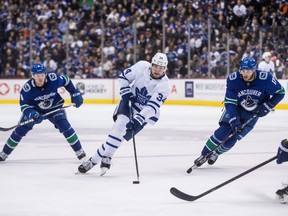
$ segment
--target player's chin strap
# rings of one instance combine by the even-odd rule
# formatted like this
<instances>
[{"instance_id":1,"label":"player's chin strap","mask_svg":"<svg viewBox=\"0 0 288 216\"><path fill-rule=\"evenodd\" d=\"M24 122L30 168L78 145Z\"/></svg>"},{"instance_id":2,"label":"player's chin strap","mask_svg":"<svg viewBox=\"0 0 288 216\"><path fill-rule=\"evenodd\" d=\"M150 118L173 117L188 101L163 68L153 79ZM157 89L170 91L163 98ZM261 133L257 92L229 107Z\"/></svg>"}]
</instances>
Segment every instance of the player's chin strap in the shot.
<instances>
[{"instance_id":1,"label":"player's chin strap","mask_svg":"<svg viewBox=\"0 0 288 216\"><path fill-rule=\"evenodd\" d=\"M20 126L26 125L30 123L35 121L36 120L32 118L30 119L29 119L23 122L18 123L18 124L11 127L6 128L0 127L0 131L8 131L17 127ZM44 117L59 111L69 107L75 106L74 102L73 104L72 102L71 104L58 108L47 113L43 115Z\"/></svg>"},{"instance_id":2,"label":"player's chin strap","mask_svg":"<svg viewBox=\"0 0 288 216\"><path fill-rule=\"evenodd\" d=\"M206 155L204 156L207 158L209 158L214 151L220 147L228 140L232 137L237 134L248 124L254 119L257 117L257 114L255 114L243 124L240 130L235 131L232 133L220 144L212 151L211 151ZM193 166L192 166L186 171L189 175L191 173L193 169L197 168L197 167L194 163Z\"/></svg>"}]
</instances>

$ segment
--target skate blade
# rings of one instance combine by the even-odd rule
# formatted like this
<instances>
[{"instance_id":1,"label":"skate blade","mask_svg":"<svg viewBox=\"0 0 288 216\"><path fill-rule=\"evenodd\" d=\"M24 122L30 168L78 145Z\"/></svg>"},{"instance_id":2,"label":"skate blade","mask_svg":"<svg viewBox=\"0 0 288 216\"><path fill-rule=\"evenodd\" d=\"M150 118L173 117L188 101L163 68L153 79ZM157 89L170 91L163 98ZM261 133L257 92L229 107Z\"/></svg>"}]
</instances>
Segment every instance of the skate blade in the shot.
<instances>
[{"instance_id":1,"label":"skate blade","mask_svg":"<svg viewBox=\"0 0 288 216\"><path fill-rule=\"evenodd\" d=\"M88 160L90 159L86 157L86 156L80 159L77 159L82 163L83 163L87 161Z\"/></svg>"},{"instance_id":2,"label":"skate blade","mask_svg":"<svg viewBox=\"0 0 288 216\"><path fill-rule=\"evenodd\" d=\"M100 176L104 176L108 170L108 168L104 167L100 169L102 170L101 171Z\"/></svg>"}]
</instances>

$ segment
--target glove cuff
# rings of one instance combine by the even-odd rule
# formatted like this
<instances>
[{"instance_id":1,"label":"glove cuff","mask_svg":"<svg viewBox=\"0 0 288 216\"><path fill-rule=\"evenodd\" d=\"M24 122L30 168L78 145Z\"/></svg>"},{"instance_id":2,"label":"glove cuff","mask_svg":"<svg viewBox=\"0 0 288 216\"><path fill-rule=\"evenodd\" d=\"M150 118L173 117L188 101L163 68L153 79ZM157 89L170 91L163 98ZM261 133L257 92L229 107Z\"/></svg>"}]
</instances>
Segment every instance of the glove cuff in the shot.
<instances>
[{"instance_id":1,"label":"glove cuff","mask_svg":"<svg viewBox=\"0 0 288 216\"><path fill-rule=\"evenodd\" d=\"M124 95L131 93L132 93L132 91L130 87L123 87L119 90L121 91L119 92L121 97Z\"/></svg>"},{"instance_id":2,"label":"glove cuff","mask_svg":"<svg viewBox=\"0 0 288 216\"><path fill-rule=\"evenodd\" d=\"M232 117L229 121L229 125L230 124L234 121L240 120L239 119L239 117L235 116L236 117Z\"/></svg>"},{"instance_id":3,"label":"glove cuff","mask_svg":"<svg viewBox=\"0 0 288 216\"><path fill-rule=\"evenodd\" d=\"M273 108L274 107L271 103L267 102L265 103L263 103L263 104L267 110L271 111Z\"/></svg>"},{"instance_id":4,"label":"glove cuff","mask_svg":"<svg viewBox=\"0 0 288 216\"><path fill-rule=\"evenodd\" d=\"M143 115L138 114L137 113L134 117L135 120L142 126L145 122L145 117L141 116Z\"/></svg>"},{"instance_id":5,"label":"glove cuff","mask_svg":"<svg viewBox=\"0 0 288 216\"><path fill-rule=\"evenodd\" d=\"M81 91L77 90L75 92L71 94L72 97L76 97L82 94L79 92Z\"/></svg>"}]
</instances>

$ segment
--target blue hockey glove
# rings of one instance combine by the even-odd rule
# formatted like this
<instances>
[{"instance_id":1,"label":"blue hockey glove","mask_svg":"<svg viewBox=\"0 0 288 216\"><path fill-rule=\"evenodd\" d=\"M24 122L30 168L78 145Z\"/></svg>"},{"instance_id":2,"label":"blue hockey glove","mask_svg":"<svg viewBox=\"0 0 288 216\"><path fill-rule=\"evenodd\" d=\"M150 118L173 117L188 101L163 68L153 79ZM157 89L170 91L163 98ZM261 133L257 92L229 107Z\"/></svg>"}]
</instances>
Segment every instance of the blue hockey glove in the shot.
<instances>
[{"instance_id":1,"label":"blue hockey glove","mask_svg":"<svg viewBox=\"0 0 288 216\"><path fill-rule=\"evenodd\" d=\"M132 120L126 124L126 134L122 137L127 141L128 141L135 135L142 130L147 123L145 122L145 118L141 115L140 114L136 114Z\"/></svg>"},{"instance_id":2,"label":"blue hockey glove","mask_svg":"<svg viewBox=\"0 0 288 216\"><path fill-rule=\"evenodd\" d=\"M40 114L40 113L33 109L32 108L28 115L29 120L30 119L34 119L34 121L37 125L38 124L42 122L44 118L43 115Z\"/></svg>"},{"instance_id":3,"label":"blue hockey glove","mask_svg":"<svg viewBox=\"0 0 288 216\"><path fill-rule=\"evenodd\" d=\"M235 132L241 132L242 130L242 125L240 121L240 118L238 117L234 117L230 119L229 122L230 125L234 133Z\"/></svg>"},{"instance_id":4,"label":"blue hockey glove","mask_svg":"<svg viewBox=\"0 0 288 216\"><path fill-rule=\"evenodd\" d=\"M278 157L276 163L279 164L284 163L282 162L288 161L288 143L287 139L283 139L285 140L282 140L280 145L278 149L277 155Z\"/></svg>"},{"instance_id":5,"label":"blue hockey glove","mask_svg":"<svg viewBox=\"0 0 288 216\"><path fill-rule=\"evenodd\" d=\"M145 122L145 118L141 115L140 114L136 114L130 122L128 122L126 126L127 130L133 130L134 132L139 131L140 128L142 128L142 126Z\"/></svg>"},{"instance_id":6,"label":"blue hockey glove","mask_svg":"<svg viewBox=\"0 0 288 216\"><path fill-rule=\"evenodd\" d=\"M71 99L72 103L74 103L77 109L79 107L83 104L83 98L80 92L78 91L80 90L76 90L72 95L71 93Z\"/></svg>"},{"instance_id":7,"label":"blue hockey glove","mask_svg":"<svg viewBox=\"0 0 288 216\"><path fill-rule=\"evenodd\" d=\"M135 100L135 98L132 92L130 87L124 87L120 89L120 95L124 103L129 103L129 101L134 102Z\"/></svg>"},{"instance_id":8,"label":"blue hockey glove","mask_svg":"<svg viewBox=\"0 0 288 216\"><path fill-rule=\"evenodd\" d=\"M272 110L273 106L272 104L271 106L271 104L267 102L257 106L257 107L254 111L259 117L263 117L265 116Z\"/></svg>"}]
</instances>

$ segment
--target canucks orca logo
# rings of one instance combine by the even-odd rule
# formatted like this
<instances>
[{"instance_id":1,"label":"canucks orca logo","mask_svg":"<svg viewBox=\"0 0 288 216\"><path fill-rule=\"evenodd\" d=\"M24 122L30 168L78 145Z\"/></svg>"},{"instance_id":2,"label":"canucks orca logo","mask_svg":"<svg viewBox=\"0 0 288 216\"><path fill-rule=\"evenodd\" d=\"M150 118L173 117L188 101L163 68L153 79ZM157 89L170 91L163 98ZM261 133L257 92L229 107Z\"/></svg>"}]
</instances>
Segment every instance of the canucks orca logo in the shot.
<instances>
[{"instance_id":1,"label":"canucks orca logo","mask_svg":"<svg viewBox=\"0 0 288 216\"><path fill-rule=\"evenodd\" d=\"M41 109L47 109L51 107L53 103L53 99L47 99L43 101L42 101L38 104Z\"/></svg>"},{"instance_id":2,"label":"canucks orca logo","mask_svg":"<svg viewBox=\"0 0 288 216\"><path fill-rule=\"evenodd\" d=\"M136 87L136 100L139 104L144 105L146 105L149 100L150 100L151 96L148 95L148 91L147 91L146 87L144 87L140 89Z\"/></svg>"},{"instance_id":3,"label":"canucks orca logo","mask_svg":"<svg viewBox=\"0 0 288 216\"><path fill-rule=\"evenodd\" d=\"M241 104L241 105L245 110L249 111L253 111L257 106L257 104L258 100L252 99L253 98L249 95L247 95L246 99L243 99L240 104Z\"/></svg>"}]
</instances>

